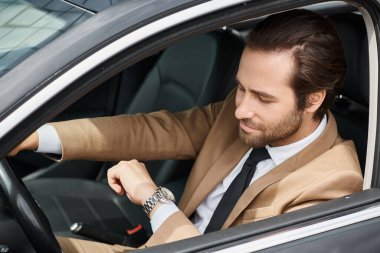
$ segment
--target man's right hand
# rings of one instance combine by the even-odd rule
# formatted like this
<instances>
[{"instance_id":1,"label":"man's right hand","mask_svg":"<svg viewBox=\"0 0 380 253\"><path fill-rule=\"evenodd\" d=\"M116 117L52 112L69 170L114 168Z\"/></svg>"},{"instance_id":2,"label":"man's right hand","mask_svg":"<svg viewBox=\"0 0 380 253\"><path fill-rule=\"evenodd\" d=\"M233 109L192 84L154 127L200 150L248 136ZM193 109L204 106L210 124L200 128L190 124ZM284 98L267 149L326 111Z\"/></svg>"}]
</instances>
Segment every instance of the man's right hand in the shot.
<instances>
[{"instance_id":1,"label":"man's right hand","mask_svg":"<svg viewBox=\"0 0 380 253\"><path fill-rule=\"evenodd\" d=\"M9 154L8 152L8 156L15 156L19 151L26 150L37 150L39 142L39 137L37 131L36 131L29 136L12 150Z\"/></svg>"}]
</instances>

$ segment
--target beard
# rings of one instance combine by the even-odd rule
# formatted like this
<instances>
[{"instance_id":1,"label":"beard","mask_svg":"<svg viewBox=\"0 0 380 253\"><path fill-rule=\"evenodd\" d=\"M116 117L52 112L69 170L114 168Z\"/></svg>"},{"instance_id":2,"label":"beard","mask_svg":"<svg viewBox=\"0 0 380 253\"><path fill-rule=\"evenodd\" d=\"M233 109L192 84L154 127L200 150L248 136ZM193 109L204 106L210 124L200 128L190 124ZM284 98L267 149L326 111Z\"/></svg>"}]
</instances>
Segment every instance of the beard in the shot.
<instances>
[{"instance_id":1,"label":"beard","mask_svg":"<svg viewBox=\"0 0 380 253\"><path fill-rule=\"evenodd\" d=\"M270 144L278 142L283 140L295 134L299 129L301 125L303 120L303 115L301 110L294 109L277 121L271 123L266 126L259 122L255 122L250 119L241 119L242 123L249 127L257 129L262 133L256 134L248 133L243 130L239 127L239 135L242 141L247 145L253 148L260 148Z\"/></svg>"}]
</instances>

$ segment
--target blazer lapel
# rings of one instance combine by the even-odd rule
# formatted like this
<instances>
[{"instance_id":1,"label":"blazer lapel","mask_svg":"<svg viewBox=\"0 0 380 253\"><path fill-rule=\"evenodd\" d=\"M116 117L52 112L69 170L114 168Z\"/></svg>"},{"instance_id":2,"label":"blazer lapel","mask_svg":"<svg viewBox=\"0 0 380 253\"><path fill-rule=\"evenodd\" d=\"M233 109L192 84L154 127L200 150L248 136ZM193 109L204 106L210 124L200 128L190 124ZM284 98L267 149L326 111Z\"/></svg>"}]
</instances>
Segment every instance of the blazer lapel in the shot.
<instances>
[{"instance_id":1,"label":"blazer lapel","mask_svg":"<svg viewBox=\"0 0 380 253\"><path fill-rule=\"evenodd\" d=\"M230 226L255 198L259 193L269 186L285 177L297 169L303 166L312 160L331 148L337 140L338 136L335 119L329 111L328 114L328 122L326 128L318 138L304 149L273 169L269 172L250 185L242 195L224 224L221 228L226 228Z\"/></svg>"},{"instance_id":2,"label":"blazer lapel","mask_svg":"<svg viewBox=\"0 0 380 253\"><path fill-rule=\"evenodd\" d=\"M189 200L185 202L188 205L185 205L183 211L188 216L192 214L195 210L207 196L233 169L239 162L243 156L250 148L247 146L238 138L223 152L218 160L212 165L203 178L198 186L193 193Z\"/></svg>"},{"instance_id":3,"label":"blazer lapel","mask_svg":"<svg viewBox=\"0 0 380 253\"><path fill-rule=\"evenodd\" d=\"M244 192L236 204L231 213L222 227L222 228L226 228L230 226L235 220L246 208L253 200L257 195L267 187L285 177L293 171L295 170L297 157L293 156L292 158L287 160L260 178L255 182L250 185Z\"/></svg>"}]
</instances>

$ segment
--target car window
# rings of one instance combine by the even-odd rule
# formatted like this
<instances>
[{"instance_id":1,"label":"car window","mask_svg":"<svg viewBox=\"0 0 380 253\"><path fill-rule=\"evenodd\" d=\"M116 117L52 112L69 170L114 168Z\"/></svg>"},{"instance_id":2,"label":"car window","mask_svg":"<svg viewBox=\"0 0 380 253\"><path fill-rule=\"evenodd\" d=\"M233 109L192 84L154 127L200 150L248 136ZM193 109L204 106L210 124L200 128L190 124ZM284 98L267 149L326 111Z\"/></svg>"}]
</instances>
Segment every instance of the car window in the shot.
<instances>
[{"instance_id":1,"label":"car window","mask_svg":"<svg viewBox=\"0 0 380 253\"><path fill-rule=\"evenodd\" d=\"M81 7L93 12L98 12L115 4L121 1L128 1L126 0L110 0L106 1L92 0L71 0L70 2Z\"/></svg>"},{"instance_id":2,"label":"car window","mask_svg":"<svg viewBox=\"0 0 380 253\"><path fill-rule=\"evenodd\" d=\"M0 77L7 72L24 59L51 41L70 28L82 22L93 15L84 9L80 9L74 6L58 0L48 1L40 1L32 0L28 1L20 0L0 0Z\"/></svg>"}]
</instances>

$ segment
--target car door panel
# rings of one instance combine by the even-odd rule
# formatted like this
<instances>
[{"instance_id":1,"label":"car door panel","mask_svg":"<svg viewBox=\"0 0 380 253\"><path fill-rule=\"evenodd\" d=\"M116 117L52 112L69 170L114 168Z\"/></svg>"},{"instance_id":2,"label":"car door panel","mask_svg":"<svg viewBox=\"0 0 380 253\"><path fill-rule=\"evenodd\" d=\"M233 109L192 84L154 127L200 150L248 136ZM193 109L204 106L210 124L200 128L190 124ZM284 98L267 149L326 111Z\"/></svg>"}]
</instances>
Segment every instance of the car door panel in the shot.
<instances>
[{"instance_id":1,"label":"car door panel","mask_svg":"<svg viewBox=\"0 0 380 253\"><path fill-rule=\"evenodd\" d=\"M312 235L313 240L308 241L309 236L305 232L297 234L303 241L297 245L298 241L283 243L292 239L285 234L284 238L280 239L276 236L299 229L325 222L333 221L336 218L343 218L348 215L354 215L359 212L364 212L371 211L371 208L379 208L380 204L380 189L370 189L342 198L328 201L317 205L292 212L266 219L212 233L178 242L162 245L151 249L144 249L142 252L168 253L173 252L179 253L200 252L278 252L277 249L287 252L309 252L308 247L315 248L313 252L336 252L331 251L326 248L319 248L319 244L314 242L318 239L324 245L328 245L333 249L340 249L342 242L337 238L344 238L347 234L353 236L352 240L358 244L363 238L372 237L372 232L378 231L380 213L375 213L376 218L363 218L363 220L344 227L337 227L335 231L327 227L326 235L323 233ZM360 228L364 236L358 236L354 240L356 228ZM375 249L379 242L373 242L373 245L369 247L370 250ZM243 244L248 244L245 251L240 248ZM365 226L369 224L374 224L368 231ZM257 250L258 246L262 247L261 251ZM334 226L334 221L329 225ZM352 251L355 252L367 252L365 251ZM341 247L346 250L349 247ZM255 250L250 251L250 247ZM259 240L265 240L264 243ZM294 248L293 246L301 248ZM330 236L336 236L336 238Z\"/></svg>"}]
</instances>

